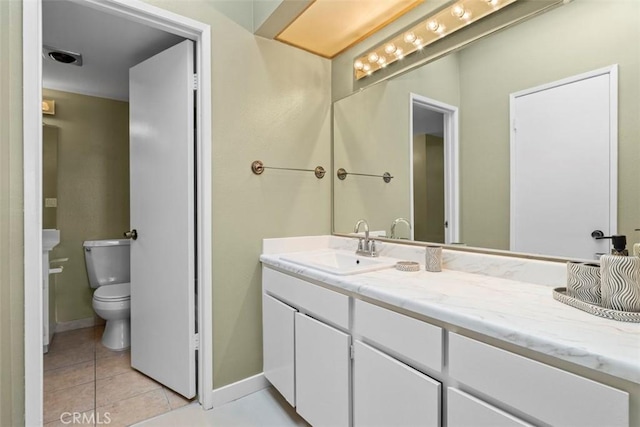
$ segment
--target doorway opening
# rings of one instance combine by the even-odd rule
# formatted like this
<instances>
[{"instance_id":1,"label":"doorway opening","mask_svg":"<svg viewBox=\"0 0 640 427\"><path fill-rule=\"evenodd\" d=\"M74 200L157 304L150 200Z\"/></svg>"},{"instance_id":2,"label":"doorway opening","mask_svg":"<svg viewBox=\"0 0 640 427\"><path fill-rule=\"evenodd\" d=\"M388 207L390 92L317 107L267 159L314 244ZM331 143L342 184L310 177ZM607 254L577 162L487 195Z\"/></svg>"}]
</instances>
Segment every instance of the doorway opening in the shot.
<instances>
[{"instance_id":1,"label":"doorway opening","mask_svg":"<svg viewBox=\"0 0 640 427\"><path fill-rule=\"evenodd\" d=\"M193 40L195 47L194 71L197 77L198 89L194 96L196 129L194 146L190 147L195 157L195 189L194 202L190 209L196 219L194 239L197 243L194 249L195 268L198 279L193 290L196 300L194 316L197 316L198 332L198 341L188 338L198 350L197 375L197 387L198 400L205 409L212 408L212 376L211 309L211 122L211 50L209 26L140 2L82 0L72 4L109 16L117 17L145 27L163 31L181 38ZM43 0L26 1L23 6L23 33L24 175L24 228L25 302L25 420L27 425L43 424L43 295L42 286L44 275L49 274L42 262L43 244L42 234L43 224L43 182L42 163L43 159L42 98Z\"/></svg>"},{"instance_id":2,"label":"doorway opening","mask_svg":"<svg viewBox=\"0 0 640 427\"><path fill-rule=\"evenodd\" d=\"M458 156L458 108L423 96L410 93L410 130L409 153L410 187L412 239L436 243L450 244L459 242L459 195Z\"/></svg>"}]
</instances>

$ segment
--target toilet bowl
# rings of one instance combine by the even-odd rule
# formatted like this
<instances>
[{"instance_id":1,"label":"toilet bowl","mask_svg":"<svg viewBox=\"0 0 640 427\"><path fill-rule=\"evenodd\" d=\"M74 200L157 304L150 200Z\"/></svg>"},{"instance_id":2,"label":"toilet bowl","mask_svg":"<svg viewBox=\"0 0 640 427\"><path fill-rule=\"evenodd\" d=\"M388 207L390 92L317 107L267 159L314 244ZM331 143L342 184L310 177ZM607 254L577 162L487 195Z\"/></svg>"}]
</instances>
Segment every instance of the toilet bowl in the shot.
<instances>
[{"instance_id":1,"label":"toilet bowl","mask_svg":"<svg viewBox=\"0 0 640 427\"><path fill-rule=\"evenodd\" d=\"M106 321L105 329L102 338L102 344L106 347L112 350L122 350L130 347L130 283L125 283L108 286L102 286L95 291L93 296L92 305L95 312L98 316Z\"/></svg>"},{"instance_id":2,"label":"toilet bowl","mask_svg":"<svg viewBox=\"0 0 640 427\"><path fill-rule=\"evenodd\" d=\"M112 350L122 350L130 348L130 240L95 240L97 241L84 241L85 259L90 286L95 289L92 301L93 309L98 316L106 321L105 330L102 337L102 344Z\"/></svg>"}]
</instances>

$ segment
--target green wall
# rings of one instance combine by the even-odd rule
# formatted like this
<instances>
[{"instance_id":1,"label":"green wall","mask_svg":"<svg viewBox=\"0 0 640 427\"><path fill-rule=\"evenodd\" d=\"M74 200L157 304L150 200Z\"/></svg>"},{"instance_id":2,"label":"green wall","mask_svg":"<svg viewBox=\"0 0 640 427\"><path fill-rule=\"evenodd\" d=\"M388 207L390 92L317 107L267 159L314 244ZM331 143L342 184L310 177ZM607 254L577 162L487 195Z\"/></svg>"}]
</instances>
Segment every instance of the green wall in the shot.
<instances>
[{"instance_id":1,"label":"green wall","mask_svg":"<svg viewBox=\"0 0 640 427\"><path fill-rule=\"evenodd\" d=\"M155 0L148 3L210 25L212 33L212 89L213 251L213 291L214 387L218 388L262 371L261 288L259 255L263 238L302 235L327 234L331 232L331 179L318 180L308 173L269 170L259 177L250 172L250 162L260 159L267 165L309 168L321 165L328 169L331 163L330 106L330 61L279 43L254 36L251 32L253 21L251 1L169 1ZM0 1L1 71L0 87L2 91L0 194L0 321L0 425L19 425L23 423L24 401L23 313L22 164L22 81L21 0Z\"/></svg>"},{"instance_id":2,"label":"green wall","mask_svg":"<svg viewBox=\"0 0 640 427\"><path fill-rule=\"evenodd\" d=\"M22 6L20 1L0 1L0 426L20 425L24 423L24 313L23 231L22 104Z\"/></svg>"},{"instance_id":3,"label":"green wall","mask_svg":"<svg viewBox=\"0 0 640 427\"><path fill-rule=\"evenodd\" d=\"M640 226L640 180L637 173L640 162L640 127L637 122L640 114L640 2L636 0L576 0L568 4L467 47L459 53L461 106L474 114L461 114L461 138L460 155L461 177L461 241L473 246L509 249L509 94L524 89L615 64L619 64L618 174L618 233L628 235L630 243L640 241L640 234L632 231Z\"/></svg>"},{"instance_id":4,"label":"green wall","mask_svg":"<svg viewBox=\"0 0 640 427\"><path fill-rule=\"evenodd\" d=\"M410 119L410 92L455 106L459 105L459 68L457 55L453 54L392 80L383 82L334 103L334 151L335 167L358 173L375 174L390 173L394 178L386 185L381 178L349 176L343 181L337 180L334 184L334 231L341 233L350 233L356 221L361 218L366 218L371 230L386 230L388 234L392 223L398 217L411 218L410 205L409 147L413 140L409 127Z\"/></svg>"},{"instance_id":5,"label":"green wall","mask_svg":"<svg viewBox=\"0 0 640 427\"><path fill-rule=\"evenodd\" d=\"M280 43L254 36L247 28L252 26L252 1L159 1L153 0L152 4L211 25L212 36L213 222L213 377L214 389L262 372L261 281L261 265L259 261L263 238L324 234L331 233L331 180L326 177L320 180L310 173L269 170L257 177L250 170L250 163L259 159L266 165L313 169L319 164L329 170L331 162L330 104L330 61Z\"/></svg>"},{"instance_id":6,"label":"green wall","mask_svg":"<svg viewBox=\"0 0 640 427\"><path fill-rule=\"evenodd\" d=\"M92 294L87 275L82 244L86 240L121 238L123 232L129 229L129 116L128 103L119 101L53 90L43 89L43 97L56 100L56 116L43 116L43 122L58 127L58 194L57 225L61 235L61 242L53 251L51 258L70 258L65 264L63 272L56 277L56 322L63 322L94 317L92 306Z\"/></svg>"}]
</instances>

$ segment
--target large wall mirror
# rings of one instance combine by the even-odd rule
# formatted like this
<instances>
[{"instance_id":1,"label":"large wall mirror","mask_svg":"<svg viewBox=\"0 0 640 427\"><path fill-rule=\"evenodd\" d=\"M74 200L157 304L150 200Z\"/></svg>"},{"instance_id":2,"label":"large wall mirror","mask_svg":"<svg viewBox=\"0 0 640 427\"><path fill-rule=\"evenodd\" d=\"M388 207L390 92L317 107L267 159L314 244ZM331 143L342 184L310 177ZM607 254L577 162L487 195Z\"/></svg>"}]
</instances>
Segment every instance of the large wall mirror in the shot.
<instances>
[{"instance_id":1,"label":"large wall mirror","mask_svg":"<svg viewBox=\"0 0 640 427\"><path fill-rule=\"evenodd\" d=\"M393 238L446 243L462 243L468 246L574 258L592 258L609 249L609 242L592 239L593 230L627 235L630 244L640 239L640 198L640 2L636 0L577 0L475 42L444 57L334 102L334 233L351 233L358 218L367 219L370 229L390 238L394 222ZM524 113L542 116L551 124L530 126L519 118ZM535 151L520 150L521 145L511 146L528 131L535 132L528 146ZM581 221L584 229L579 232L582 242L569 232L570 225ZM605 139L610 146L590 147L588 139ZM377 177L354 174L383 175L386 171L393 177L389 182ZM344 180L336 178L335 173L340 167L349 173ZM537 245L517 246L527 238L538 239ZM582 107L603 104L602 108L583 112ZM593 114L606 118L598 129ZM599 94L596 102L587 94L592 88ZM561 103L553 97L559 93L569 103ZM591 218L597 211L602 214L600 220ZM571 124L569 130L553 127Z\"/></svg>"}]
</instances>

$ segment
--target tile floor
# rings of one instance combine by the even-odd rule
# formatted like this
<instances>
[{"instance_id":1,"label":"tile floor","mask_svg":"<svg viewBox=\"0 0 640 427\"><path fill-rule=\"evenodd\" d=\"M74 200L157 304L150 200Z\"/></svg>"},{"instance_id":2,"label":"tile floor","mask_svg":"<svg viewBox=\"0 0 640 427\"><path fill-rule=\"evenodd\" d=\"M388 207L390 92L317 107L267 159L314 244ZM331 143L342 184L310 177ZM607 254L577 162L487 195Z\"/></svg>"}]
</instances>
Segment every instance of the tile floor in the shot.
<instances>
[{"instance_id":1,"label":"tile floor","mask_svg":"<svg viewBox=\"0 0 640 427\"><path fill-rule=\"evenodd\" d=\"M44 426L91 425L128 426L187 405L189 401L130 367L130 350L119 352L111 351L101 345L100 340L104 326L97 326L55 334L48 353L44 355ZM77 415L82 423L72 422L70 413L84 414L84 417Z\"/></svg>"},{"instance_id":2,"label":"tile floor","mask_svg":"<svg viewBox=\"0 0 640 427\"><path fill-rule=\"evenodd\" d=\"M193 404L137 424L136 427L196 427L200 426L223 427L309 427L309 424L305 422L274 388L270 387L205 412L198 404Z\"/></svg>"}]
</instances>

